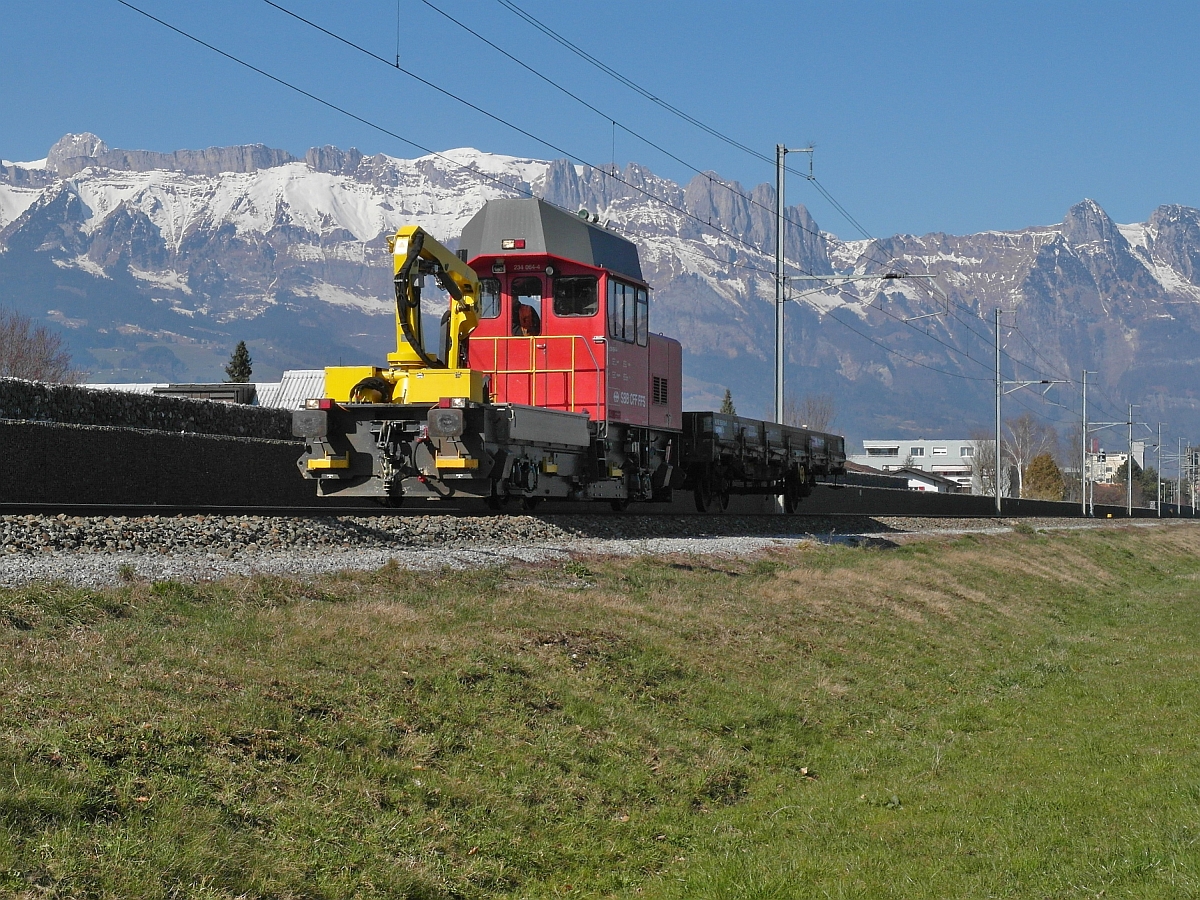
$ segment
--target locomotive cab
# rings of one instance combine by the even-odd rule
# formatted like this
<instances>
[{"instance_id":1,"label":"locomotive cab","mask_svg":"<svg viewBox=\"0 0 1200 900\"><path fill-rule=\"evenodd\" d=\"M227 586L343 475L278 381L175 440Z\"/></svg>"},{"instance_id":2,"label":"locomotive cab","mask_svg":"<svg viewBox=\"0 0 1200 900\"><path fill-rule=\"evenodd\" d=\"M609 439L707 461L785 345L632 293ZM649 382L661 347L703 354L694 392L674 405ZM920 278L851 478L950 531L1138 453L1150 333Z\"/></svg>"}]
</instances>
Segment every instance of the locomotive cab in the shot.
<instances>
[{"instance_id":1,"label":"locomotive cab","mask_svg":"<svg viewBox=\"0 0 1200 900\"><path fill-rule=\"evenodd\" d=\"M523 404L586 414L606 431L617 425L678 431L682 426L682 353L678 341L649 332L649 287L643 279L635 245L619 235L536 199L491 201L465 227L460 245L481 281L479 323L469 341L470 368L486 373L489 395L494 402Z\"/></svg>"}]
</instances>

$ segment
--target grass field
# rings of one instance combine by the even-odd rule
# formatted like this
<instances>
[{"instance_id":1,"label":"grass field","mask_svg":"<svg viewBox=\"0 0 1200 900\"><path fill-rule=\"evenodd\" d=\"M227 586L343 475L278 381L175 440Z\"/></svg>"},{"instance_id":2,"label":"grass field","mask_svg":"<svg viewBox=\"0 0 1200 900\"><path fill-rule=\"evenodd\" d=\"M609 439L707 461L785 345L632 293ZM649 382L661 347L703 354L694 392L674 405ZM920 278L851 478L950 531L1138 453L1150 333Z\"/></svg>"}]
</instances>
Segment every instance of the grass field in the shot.
<instances>
[{"instance_id":1,"label":"grass field","mask_svg":"<svg viewBox=\"0 0 1200 900\"><path fill-rule=\"evenodd\" d=\"M677 898L1200 897L1200 528L1174 526L932 540L888 550L806 546L752 560L670 557L428 575L387 568L300 583L266 577L207 585L133 583L105 592L42 587L0 593L0 895L21 897L282 898L635 896Z\"/></svg>"}]
</instances>

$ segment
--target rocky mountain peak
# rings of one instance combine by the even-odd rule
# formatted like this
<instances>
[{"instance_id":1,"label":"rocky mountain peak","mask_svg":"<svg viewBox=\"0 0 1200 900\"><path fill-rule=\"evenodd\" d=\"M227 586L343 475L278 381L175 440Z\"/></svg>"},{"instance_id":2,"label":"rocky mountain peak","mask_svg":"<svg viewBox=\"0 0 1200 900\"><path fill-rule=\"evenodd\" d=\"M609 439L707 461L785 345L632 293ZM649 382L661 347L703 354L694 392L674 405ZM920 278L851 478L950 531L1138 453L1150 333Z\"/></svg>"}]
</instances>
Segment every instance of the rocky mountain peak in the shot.
<instances>
[{"instance_id":1,"label":"rocky mountain peak","mask_svg":"<svg viewBox=\"0 0 1200 900\"><path fill-rule=\"evenodd\" d=\"M1176 205L1164 205L1157 208L1151 216L1149 222L1153 236L1153 246L1155 255L1184 276L1191 284L1200 285L1200 210Z\"/></svg>"},{"instance_id":2,"label":"rocky mountain peak","mask_svg":"<svg viewBox=\"0 0 1200 900\"><path fill-rule=\"evenodd\" d=\"M109 149L106 143L96 135L89 133L65 134L51 147L47 159L47 168L62 174L65 168L76 168L68 161L77 160L92 160Z\"/></svg>"},{"instance_id":3,"label":"rocky mountain peak","mask_svg":"<svg viewBox=\"0 0 1200 900\"><path fill-rule=\"evenodd\" d=\"M309 148L305 156L305 162L312 170L336 175L346 175L353 174L358 168L364 157L362 153L353 147L345 151L335 146L327 145L320 147Z\"/></svg>"},{"instance_id":4,"label":"rocky mountain peak","mask_svg":"<svg viewBox=\"0 0 1200 900\"><path fill-rule=\"evenodd\" d=\"M190 175L213 176L225 172L246 173L298 161L296 157L286 151L259 144L213 147L202 150L181 150L170 153L142 150L113 149L97 136L89 133L64 135L49 151L46 167L62 177L69 177L93 165L119 171L142 172L163 169Z\"/></svg>"},{"instance_id":5,"label":"rocky mountain peak","mask_svg":"<svg viewBox=\"0 0 1200 900\"><path fill-rule=\"evenodd\" d=\"M1092 199L1085 199L1070 208L1064 219L1064 235L1069 242L1074 245L1097 243L1115 245L1123 245L1127 243L1108 214Z\"/></svg>"}]
</instances>

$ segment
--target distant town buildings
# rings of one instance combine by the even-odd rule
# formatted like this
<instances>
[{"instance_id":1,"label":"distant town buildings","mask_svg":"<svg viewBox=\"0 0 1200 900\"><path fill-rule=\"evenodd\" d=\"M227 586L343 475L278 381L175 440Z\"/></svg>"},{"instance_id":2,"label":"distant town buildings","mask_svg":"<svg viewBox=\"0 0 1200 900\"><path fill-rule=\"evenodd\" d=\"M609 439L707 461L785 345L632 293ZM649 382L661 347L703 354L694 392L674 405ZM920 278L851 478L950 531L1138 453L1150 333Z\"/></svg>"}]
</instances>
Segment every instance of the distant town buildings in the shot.
<instances>
[{"instance_id":1,"label":"distant town buildings","mask_svg":"<svg viewBox=\"0 0 1200 900\"><path fill-rule=\"evenodd\" d=\"M1107 484L1117 483L1116 475L1126 464L1129 458L1129 452L1108 452L1101 448L1097 448L1087 454L1087 478L1094 483ZM1133 456L1136 466L1141 469L1145 469L1145 442L1135 441L1133 445Z\"/></svg>"},{"instance_id":2,"label":"distant town buildings","mask_svg":"<svg viewBox=\"0 0 1200 900\"><path fill-rule=\"evenodd\" d=\"M973 493L972 485L979 481L974 476L973 463L977 442L972 440L863 440L864 453L847 456L850 461L885 472L896 473L906 470L912 473L930 473L957 485L959 492ZM921 489L934 489L931 482ZM990 447L992 442L984 442Z\"/></svg>"}]
</instances>

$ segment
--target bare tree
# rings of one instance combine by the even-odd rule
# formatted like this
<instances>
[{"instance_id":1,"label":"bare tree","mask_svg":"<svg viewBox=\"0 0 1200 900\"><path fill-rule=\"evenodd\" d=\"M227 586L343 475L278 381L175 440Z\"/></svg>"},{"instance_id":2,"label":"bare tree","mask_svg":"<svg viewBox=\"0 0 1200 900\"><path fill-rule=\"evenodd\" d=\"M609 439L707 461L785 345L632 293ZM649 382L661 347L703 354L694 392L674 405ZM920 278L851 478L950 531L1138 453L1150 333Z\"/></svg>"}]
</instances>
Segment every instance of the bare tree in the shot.
<instances>
[{"instance_id":1,"label":"bare tree","mask_svg":"<svg viewBox=\"0 0 1200 900\"><path fill-rule=\"evenodd\" d=\"M971 461L973 487L980 495L995 496L996 472L996 441L979 432L973 436L971 443L973 450ZM1000 475L1001 496L1007 495L1008 489L1007 467L1002 467Z\"/></svg>"},{"instance_id":2,"label":"bare tree","mask_svg":"<svg viewBox=\"0 0 1200 900\"><path fill-rule=\"evenodd\" d=\"M1082 501L1083 475L1084 460L1081 433L1081 425L1075 424L1071 428L1058 449L1065 464L1063 469L1065 492L1064 500L1078 502Z\"/></svg>"},{"instance_id":3,"label":"bare tree","mask_svg":"<svg viewBox=\"0 0 1200 900\"><path fill-rule=\"evenodd\" d=\"M42 325L35 326L31 318L12 310L0 309L0 377L12 377L38 381L74 384L83 380L86 374L73 367L71 358L60 335Z\"/></svg>"},{"instance_id":4,"label":"bare tree","mask_svg":"<svg viewBox=\"0 0 1200 900\"><path fill-rule=\"evenodd\" d=\"M1056 431L1051 426L1045 425L1030 413L1026 412L1017 418L1008 420L1005 424L1008 434L1004 450L1011 460L1017 473L1018 496L1024 497L1024 478L1029 465L1035 457L1052 449L1057 449L1058 440Z\"/></svg>"},{"instance_id":5,"label":"bare tree","mask_svg":"<svg viewBox=\"0 0 1200 900\"><path fill-rule=\"evenodd\" d=\"M833 395L828 392L818 394L806 394L798 401L787 399L784 405L784 424L797 426L820 432L828 432L833 425L836 415L836 403Z\"/></svg>"}]
</instances>

